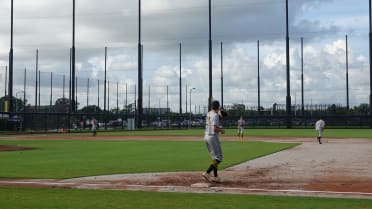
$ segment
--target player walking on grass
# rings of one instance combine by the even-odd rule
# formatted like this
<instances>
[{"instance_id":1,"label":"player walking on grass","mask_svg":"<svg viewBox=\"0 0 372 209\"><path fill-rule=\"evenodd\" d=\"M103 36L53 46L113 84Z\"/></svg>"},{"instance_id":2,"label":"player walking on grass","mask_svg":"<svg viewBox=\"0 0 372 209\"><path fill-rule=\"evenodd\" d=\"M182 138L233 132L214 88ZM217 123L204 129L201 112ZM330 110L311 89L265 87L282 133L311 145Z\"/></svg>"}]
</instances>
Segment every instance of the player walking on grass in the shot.
<instances>
[{"instance_id":1,"label":"player walking on grass","mask_svg":"<svg viewBox=\"0 0 372 209\"><path fill-rule=\"evenodd\" d=\"M91 121L91 127L93 135L94 136L96 136L97 132L97 121L94 117Z\"/></svg>"},{"instance_id":2,"label":"player walking on grass","mask_svg":"<svg viewBox=\"0 0 372 209\"><path fill-rule=\"evenodd\" d=\"M244 121L242 116L240 116L240 118L237 123L237 133L238 141L241 140L239 141L243 141L243 136L244 126L243 128L244 124Z\"/></svg>"},{"instance_id":3,"label":"player walking on grass","mask_svg":"<svg viewBox=\"0 0 372 209\"><path fill-rule=\"evenodd\" d=\"M317 132L317 139L319 144L322 144L321 137L322 139L322 134L325 126L325 122L320 118L316 123L315 125L315 129Z\"/></svg>"},{"instance_id":4,"label":"player walking on grass","mask_svg":"<svg viewBox=\"0 0 372 209\"><path fill-rule=\"evenodd\" d=\"M223 161L222 151L218 135L220 133L224 134L225 130L220 127L220 122L219 109L220 105L218 101L213 101L211 105L212 109L207 113L206 120L206 126L204 140L206 144L208 150L212 158L212 162L206 171L202 175L205 179L209 181L219 183L223 181L218 177L218 165ZM209 175L213 170L213 176Z\"/></svg>"}]
</instances>

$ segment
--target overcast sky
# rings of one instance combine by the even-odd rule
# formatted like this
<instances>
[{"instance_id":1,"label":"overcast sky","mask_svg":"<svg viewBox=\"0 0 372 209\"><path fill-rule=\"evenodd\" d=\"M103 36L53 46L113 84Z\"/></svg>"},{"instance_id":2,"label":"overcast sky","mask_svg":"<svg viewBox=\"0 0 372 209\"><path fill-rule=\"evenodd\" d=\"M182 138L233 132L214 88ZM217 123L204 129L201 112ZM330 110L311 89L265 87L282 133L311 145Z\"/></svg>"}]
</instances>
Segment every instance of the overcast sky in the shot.
<instances>
[{"instance_id":1,"label":"overcast sky","mask_svg":"<svg viewBox=\"0 0 372 209\"><path fill-rule=\"evenodd\" d=\"M338 104L346 106L346 34L348 37L350 106L368 103L369 94L368 23L368 0L289 0L291 97L293 104L301 104L301 55L300 38L304 37L304 99L306 104ZM250 107L257 107L257 40L260 40L260 58L261 106L271 107L273 103L285 104L286 92L285 27L285 0L212 0L213 79L213 97L221 100L221 42L223 42L223 63L224 105L242 103ZM182 43L182 108L185 112L186 83L188 85L187 94L189 104L190 88L196 88L192 92L192 111L198 111L207 105L208 91L208 1L192 0L142 0L142 41L144 49L143 84L143 107L149 107L149 94L151 107L166 107L167 85L169 104L173 111L179 111L179 44ZM110 82L109 89L110 108L116 108L117 88L120 108L127 102L133 104L137 74L138 14L138 0L76 0L76 60L78 83L78 100L80 107L98 103L98 89L100 93L100 106L103 107L104 47L108 46L107 78ZM41 89L42 104L50 104L50 89L52 85L53 100L63 97L63 75L65 75L65 97L67 97L67 81L69 73L69 49L72 45L72 0L14 0L14 96L23 90L24 71L26 68L26 96L29 103L34 104L36 48L39 50L39 69L41 73ZM5 94L5 73L10 45L10 0L0 0L0 96Z\"/></svg>"}]
</instances>

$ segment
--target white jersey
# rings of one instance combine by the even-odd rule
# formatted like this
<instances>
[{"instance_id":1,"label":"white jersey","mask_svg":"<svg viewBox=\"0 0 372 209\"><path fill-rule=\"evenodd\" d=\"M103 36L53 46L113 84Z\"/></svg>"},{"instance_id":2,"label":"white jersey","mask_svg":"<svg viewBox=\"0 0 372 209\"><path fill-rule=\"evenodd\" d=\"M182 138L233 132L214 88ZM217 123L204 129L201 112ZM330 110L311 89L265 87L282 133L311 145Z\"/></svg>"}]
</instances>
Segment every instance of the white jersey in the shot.
<instances>
[{"instance_id":1,"label":"white jersey","mask_svg":"<svg viewBox=\"0 0 372 209\"><path fill-rule=\"evenodd\" d=\"M93 130L97 129L97 122L94 118L91 122L92 127L92 131Z\"/></svg>"},{"instance_id":2,"label":"white jersey","mask_svg":"<svg viewBox=\"0 0 372 209\"><path fill-rule=\"evenodd\" d=\"M238 123L238 128L243 128L244 122L246 122L242 119L239 119L237 125Z\"/></svg>"},{"instance_id":3,"label":"white jersey","mask_svg":"<svg viewBox=\"0 0 372 209\"><path fill-rule=\"evenodd\" d=\"M218 126L219 124L219 118L218 114L215 111L211 110L213 111L209 111L206 116L206 124L205 135L214 135L218 134L214 132L213 127L214 126Z\"/></svg>"},{"instance_id":4,"label":"white jersey","mask_svg":"<svg viewBox=\"0 0 372 209\"><path fill-rule=\"evenodd\" d=\"M320 131L322 131L323 130L325 126L325 122L324 121L320 119L320 120L317 121L315 125L315 130Z\"/></svg>"}]
</instances>

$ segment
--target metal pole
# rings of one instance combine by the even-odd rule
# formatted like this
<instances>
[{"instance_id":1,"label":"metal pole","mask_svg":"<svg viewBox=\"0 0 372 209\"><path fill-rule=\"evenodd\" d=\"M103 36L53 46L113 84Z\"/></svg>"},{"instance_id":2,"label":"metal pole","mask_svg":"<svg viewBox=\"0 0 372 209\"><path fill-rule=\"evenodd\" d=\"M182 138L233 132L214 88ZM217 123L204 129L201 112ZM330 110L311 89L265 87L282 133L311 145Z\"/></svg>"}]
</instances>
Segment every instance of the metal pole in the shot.
<instances>
[{"instance_id":1,"label":"metal pole","mask_svg":"<svg viewBox=\"0 0 372 209\"><path fill-rule=\"evenodd\" d=\"M117 104L116 107L117 105L117 113L119 113L119 109L118 102L119 95L118 90L119 92L119 86L117 81L117 93L116 91L117 95L116 93L117 99L116 97L117 101L116 100Z\"/></svg>"},{"instance_id":2,"label":"metal pole","mask_svg":"<svg viewBox=\"0 0 372 209\"><path fill-rule=\"evenodd\" d=\"M8 97L9 105L9 112L13 112L13 0L11 0L11 37L10 44L9 61L9 87L8 85L9 93Z\"/></svg>"},{"instance_id":3,"label":"metal pole","mask_svg":"<svg viewBox=\"0 0 372 209\"><path fill-rule=\"evenodd\" d=\"M4 92L4 96L8 95L7 94L6 90L7 88L8 74L8 66L5 66L5 74L4 81L5 79L4 83L5 81Z\"/></svg>"},{"instance_id":4,"label":"metal pole","mask_svg":"<svg viewBox=\"0 0 372 209\"><path fill-rule=\"evenodd\" d=\"M72 112L75 112L76 110L76 104L74 103L78 101L75 101L75 83L73 80L75 80L75 0L73 0L73 15L72 32L72 41L71 58L71 63L72 61L71 70L71 76L72 80L71 84L71 100L72 98L71 105L72 109L71 107Z\"/></svg>"},{"instance_id":5,"label":"metal pole","mask_svg":"<svg viewBox=\"0 0 372 209\"><path fill-rule=\"evenodd\" d=\"M212 49L211 26L211 0L209 0L209 94L208 103L208 107L209 111L211 109L212 95Z\"/></svg>"},{"instance_id":6,"label":"metal pole","mask_svg":"<svg viewBox=\"0 0 372 209\"><path fill-rule=\"evenodd\" d=\"M70 132L71 126L71 120L72 104L72 100L71 95L72 97L72 90L71 92L72 88L71 89L72 85L72 76L71 78L72 74L72 50L70 47L69 53L70 57L69 55L70 60L68 61L70 61L69 66L70 70L69 68L69 96L68 94L69 100L69 106L68 113L67 124L68 132Z\"/></svg>"},{"instance_id":7,"label":"metal pole","mask_svg":"<svg viewBox=\"0 0 372 209\"><path fill-rule=\"evenodd\" d=\"M65 97L65 75L63 75L63 100Z\"/></svg>"},{"instance_id":8,"label":"metal pole","mask_svg":"<svg viewBox=\"0 0 372 209\"><path fill-rule=\"evenodd\" d=\"M89 92L90 84L90 80L88 77L87 82L87 105L86 105L88 108L89 104Z\"/></svg>"},{"instance_id":9,"label":"metal pole","mask_svg":"<svg viewBox=\"0 0 372 209\"><path fill-rule=\"evenodd\" d=\"M38 93L38 48L36 51L36 66L35 81L36 81L35 84L35 107L37 106L38 96L37 97Z\"/></svg>"},{"instance_id":10,"label":"metal pole","mask_svg":"<svg viewBox=\"0 0 372 209\"><path fill-rule=\"evenodd\" d=\"M181 48L182 46L180 42L179 44L179 107L180 117L182 114L182 78L181 80L182 74L181 68L182 66L182 56L181 58L182 52L182 48Z\"/></svg>"},{"instance_id":11,"label":"metal pole","mask_svg":"<svg viewBox=\"0 0 372 209\"><path fill-rule=\"evenodd\" d=\"M348 111L349 109L349 82L348 67L348 37L346 34L345 44L346 42L346 107Z\"/></svg>"},{"instance_id":12,"label":"metal pole","mask_svg":"<svg viewBox=\"0 0 372 209\"><path fill-rule=\"evenodd\" d=\"M5 82L5 90L4 94L5 92L4 96L7 96L7 80L8 74L7 76L8 71L8 67L6 65L5 68L5 80L4 78Z\"/></svg>"},{"instance_id":13,"label":"metal pole","mask_svg":"<svg viewBox=\"0 0 372 209\"><path fill-rule=\"evenodd\" d=\"M106 112L106 81L107 83L106 79L106 75L107 61L107 47L105 47L105 57L104 72L104 112Z\"/></svg>"},{"instance_id":14,"label":"metal pole","mask_svg":"<svg viewBox=\"0 0 372 209\"><path fill-rule=\"evenodd\" d=\"M148 85L148 108L150 111L150 85Z\"/></svg>"},{"instance_id":15,"label":"metal pole","mask_svg":"<svg viewBox=\"0 0 372 209\"><path fill-rule=\"evenodd\" d=\"M223 42L221 42L221 105L223 108L223 97L224 99L223 94Z\"/></svg>"},{"instance_id":16,"label":"metal pole","mask_svg":"<svg viewBox=\"0 0 372 209\"><path fill-rule=\"evenodd\" d=\"M190 102L189 106L190 104L189 109L190 112L189 113L189 124L188 122L189 126L190 129L191 125L191 96L192 88L190 88Z\"/></svg>"},{"instance_id":17,"label":"metal pole","mask_svg":"<svg viewBox=\"0 0 372 209\"><path fill-rule=\"evenodd\" d=\"M169 109L169 105L168 94L168 85L166 86L167 98L167 113Z\"/></svg>"},{"instance_id":18,"label":"metal pole","mask_svg":"<svg viewBox=\"0 0 372 209\"><path fill-rule=\"evenodd\" d=\"M39 69L38 73L38 77L39 81L38 85L39 83L38 90L38 107L40 108L41 93L41 72Z\"/></svg>"},{"instance_id":19,"label":"metal pole","mask_svg":"<svg viewBox=\"0 0 372 209\"><path fill-rule=\"evenodd\" d=\"M191 120L191 111L192 113L191 104L191 93L193 88L190 88L190 102L189 106L190 116L190 122Z\"/></svg>"},{"instance_id":20,"label":"metal pole","mask_svg":"<svg viewBox=\"0 0 372 209\"><path fill-rule=\"evenodd\" d=\"M369 106L370 124L370 128L372 128L372 23L371 18L372 20L371 9L371 0L369 0L369 53L370 71L370 89L369 102Z\"/></svg>"},{"instance_id":21,"label":"metal pole","mask_svg":"<svg viewBox=\"0 0 372 209\"><path fill-rule=\"evenodd\" d=\"M185 103L186 101L185 110L186 108L185 112L187 115L187 99L188 87L186 83L186 87L185 96L186 96ZM187 116L186 115L186 117L187 117Z\"/></svg>"},{"instance_id":22,"label":"metal pole","mask_svg":"<svg viewBox=\"0 0 372 209\"><path fill-rule=\"evenodd\" d=\"M126 91L125 104L126 110L128 106L127 102L127 98L128 90L127 92L128 88L127 83L126 84Z\"/></svg>"},{"instance_id":23,"label":"metal pole","mask_svg":"<svg viewBox=\"0 0 372 209\"><path fill-rule=\"evenodd\" d=\"M258 39L257 41L257 76L258 74L257 78L258 92L258 108L257 110L259 114L260 112L260 105L261 107L260 100L260 43Z\"/></svg>"},{"instance_id":24,"label":"metal pole","mask_svg":"<svg viewBox=\"0 0 372 209\"><path fill-rule=\"evenodd\" d=\"M100 94L99 89L100 83L98 79L97 91L98 93L97 94L98 98L97 96L98 100L97 105L99 109L100 105Z\"/></svg>"},{"instance_id":25,"label":"metal pole","mask_svg":"<svg viewBox=\"0 0 372 209\"><path fill-rule=\"evenodd\" d=\"M290 87L290 59L289 55L290 51L289 46L289 35L288 12L288 0L286 0L286 70L287 88L286 104L287 120L287 128L291 128L291 104Z\"/></svg>"},{"instance_id":26,"label":"metal pole","mask_svg":"<svg viewBox=\"0 0 372 209\"><path fill-rule=\"evenodd\" d=\"M79 78L75 77L75 83L76 81L75 86L75 108L74 106L75 112L78 108L78 94L77 96L78 88L77 90L78 83L78 79Z\"/></svg>"},{"instance_id":27,"label":"metal pole","mask_svg":"<svg viewBox=\"0 0 372 209\"><path fill-rule=\"evenodd\" d=\"M134 113L135 119L137 117L136 113L137 115L137 99L136 101L137 97L137 88L135 83L135 89L134 87L135 92L134 97L134 111L135 109Z\"/></svg>"},{"instance_id":28,"label":"metal pole","mask_svg":"<svg viewBox=\"0 0 372 209\"><path fill-rule=\"evenodd\" d=\"M72 103L71 105L72 101L72 50L70 47L70 64L69 68L70 66L69 81L69 115L71 114L72 110ZM70 126L70 121L69 123L69 128Z\"/></svg>"},{"instance_id":29,"label":"metal pole","mask_svg":"<svg viewBox=\"0 0 372 209\"><path fill-rule=\"evenodd\" d=\"M142 87L143 89L142 78L142 53L141 34L141 0L139 0L138 3L139 3L138 14L139 15L138 18L139 23L138 26L138 112L137 127L140 128L142 127L142 118L143 106L142 102L143 94Z\"/></svg>"},{"instance_id":30,"label":"metal pole","mask_svg":"<svg viewBox=\"0 0 372 209\"><path fill-rule=\"evenodd\" d=\"M51 84L50 93L50 109L52 105L52 100L53 92L52 94L53 84L53 74L51 71L51 77L50 86Z\"/></svg>"},{"instance_id":31,"label":"metal pole","mask_svg":"<svg viewBox=\"0 0 372 209\"><path fill-rule=\"evenodd\" d=\"M108 83L110 83L108 80L107 89L107 107L108 105L107 110L110 111L110 87L109 89L110 84Z\"/></svg>"},{"instance_id":32,"label":"metal pole","mask_svg":"<svg viewBox=\"0 0 372 209\"><path fill-rule=\"evenodd\" d=\"M303 74L304 66L304 61L303 57L304 59L303 52L303 37L301 37L301 109L302 115L303 117L305 112L304 107L304 72Z\"/></svg>"},{"instance_id":33,"label":"metal pole","mask_svg":"<svg viewBox=\"0 0 372 209\"><path fill-rule=\"evenodd\" d=\"M191 121L192 117L191 119L192 111L191 105L192 107L191 102L191 96L192 90L195 90L197 88L190 88L190 102L189 106L190 104L189 108L189 112L190 110L189 115L189 127L191 127Z\"/></svg>"},{"instance_id":34,"label":"metal pole","mask_svg":"<svg viewBox=\"0 0 372 209\"><path fill-rule=\"evenodd\" d=\"M24 74L24 86L23 93L24 91L23 103L24 107L23 108L24 112L26 112L26 76L27 76L26 72L26 68L25 67Z\"/></svg>"}]
</instances>

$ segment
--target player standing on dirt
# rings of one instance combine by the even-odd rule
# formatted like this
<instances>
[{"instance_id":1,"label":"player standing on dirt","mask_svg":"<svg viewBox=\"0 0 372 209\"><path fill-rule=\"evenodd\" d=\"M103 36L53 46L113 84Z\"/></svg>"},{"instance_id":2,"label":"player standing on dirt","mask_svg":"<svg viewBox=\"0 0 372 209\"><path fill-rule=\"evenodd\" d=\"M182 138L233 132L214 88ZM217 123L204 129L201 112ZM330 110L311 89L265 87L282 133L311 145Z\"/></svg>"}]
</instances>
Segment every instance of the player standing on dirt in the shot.
<instances>
[{"instance_id":1,"label":"player standing on dirt","mask_svg":"<svg viewBox=\"0 0 372 209\"><path fill-rule=\"evenodd\" d=\"M218 166L222 161L223 160L222 151L218 135L220 133L224 134L225 130L219 127L220 123L220 119L219 112L220 103L218 101L214 101L211 103L212 109L207 113L206 120L206 125L204 141L205 141L207 148L212 158L212 163L206 171L202 175L206 180L219 183L223 181L218 177ZM209 175L213 170L213 176Z\"/></svg>"},{"instance_id":2,"label":"player standing on dirt","mask_svg":"<svg viewBox=\"0 0 372 209\"><path fill-rule=\"evenodd\" d=\"M318 136L317 134L317 139L319 144L322 144L321 139L323 131L325 126L325 122L322 119L321 117L316 123L315 126L315 131L316 129Z\"/></svg>"}]
</instances>

